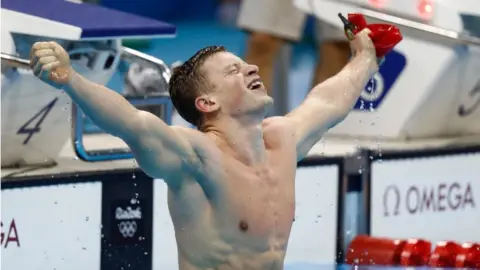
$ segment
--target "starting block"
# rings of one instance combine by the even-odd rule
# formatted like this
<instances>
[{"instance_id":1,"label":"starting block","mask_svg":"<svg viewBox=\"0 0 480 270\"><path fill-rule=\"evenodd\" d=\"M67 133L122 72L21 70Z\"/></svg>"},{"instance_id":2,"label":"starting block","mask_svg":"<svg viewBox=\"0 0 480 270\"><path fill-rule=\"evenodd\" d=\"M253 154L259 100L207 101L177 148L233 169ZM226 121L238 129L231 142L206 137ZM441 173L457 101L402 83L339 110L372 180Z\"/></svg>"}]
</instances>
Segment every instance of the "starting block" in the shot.
<instances>
[{"instance_id":1,"label":"starting block","mask_svg":"<svg viewBox=\"0 0 480 270\"><path fill-rule=\"evenodd\" d=\"M68 96L37 79L30 70L28 57L31 46L38 41L56 41L65 48L70 55L72 64L77 71L89 80L101 84L107 84L119 68L128 70L132 64L144 69L149 69L155 77L156 82L154 91L133 93L127 90L122 94L135 105L156 107L157 114L169 124L172 110L168 94L168 81L170 77L170 69L159 59L121 46L120 38L146 38L173 37L176 32L175 26L169 24L106 8L96 5L59 0L50 0L39 2L28 0L4 0L2 6L2 168L14 168L33 165L54 165L60 152L73 148L69 155L76 152L78 158L88 161L123 159L132 157L125 145L119 140L112 139L114 147L122 150L102 149L88 149L93 136L98 145L105 145L105 135L83 135L84 116L71 102Z\"/></svg>"}]
</instances>

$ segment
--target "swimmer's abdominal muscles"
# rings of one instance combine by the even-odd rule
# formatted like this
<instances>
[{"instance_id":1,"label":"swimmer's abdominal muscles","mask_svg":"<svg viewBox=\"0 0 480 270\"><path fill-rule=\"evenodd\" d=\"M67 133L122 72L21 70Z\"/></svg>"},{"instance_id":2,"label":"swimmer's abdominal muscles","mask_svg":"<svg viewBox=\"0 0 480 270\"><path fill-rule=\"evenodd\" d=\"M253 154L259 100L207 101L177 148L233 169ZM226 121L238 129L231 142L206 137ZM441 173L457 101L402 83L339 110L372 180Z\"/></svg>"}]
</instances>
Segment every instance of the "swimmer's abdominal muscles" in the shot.
<instances>
[{"instance_id":1,"label":"swimmer's abdominal muscles","mask_svg":"<svg viewBox=\"0 0 480 270\"><path fill-rule=\"evenodd\" d=\"M180 129L169 126L153 114L138 110L122 96L116 92L101 85L89 81L76 72L70 65L70 59L65 50L58 44L54 42L40 42L33 45L30 55L31 64L36 76L44 82L64 90L81 109L89 117L101 128L107 132L124 140L132 149L140 164L145 171L155 177L162 177L178 169L182 165L193 166L196 162L196 155L192 144L194 140L187 138L188 134Z\"/></svg>"},{"instance_id":2,"label":"swimmer's abdominal muscles","mask_svg":"<svg viewBox=\"0 0 480 270\"><path fill-rule=\"evenodd\" d=\"M355 104L368 81L378 70L377 62L374 45L368 35L370 30L366 29L356 35L355 39L350 42L353 54L352 59L339 73L313 88L301 105L286 116L294 125L297 144L297 159L302 159L308 152L321 138L328 129L341 122L348 114Z\"/></svg>"}]
</instances>

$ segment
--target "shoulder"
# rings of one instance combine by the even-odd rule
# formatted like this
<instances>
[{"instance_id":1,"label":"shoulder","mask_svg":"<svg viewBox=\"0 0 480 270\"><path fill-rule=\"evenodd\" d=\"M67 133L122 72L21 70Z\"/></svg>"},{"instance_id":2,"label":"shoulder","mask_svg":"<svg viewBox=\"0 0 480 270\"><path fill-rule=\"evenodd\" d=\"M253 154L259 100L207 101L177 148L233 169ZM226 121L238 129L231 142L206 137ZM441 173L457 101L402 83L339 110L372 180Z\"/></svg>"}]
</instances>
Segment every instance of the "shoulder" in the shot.
<instances>
[{"instance_id":1,"label":"shoulder","mask_svg":"<svg viewBox=\"0 0 480 270\"><path fill-rule=\"evenodd\" d=\"M265 132L278 132L291 133L295 131L293 122L291 119L284 117L277 116L273 117L270 117L265 119L262 123L263 128Z\"/></svg>"},{"instance_id":2,"label":"shoulder","mask_svg":"<svg viewBox=\"0 0 480 270\"><path fill-rule=\"evenodd\" d=\"M264 136L265 140L276 145L279 143L283 145L286 143L291 144L295 139L295 129L293 124L291 120L287 118L283 117L271 117L264 120L262 124L263 126Z\"/></svg>"},{"instance_id":3,"label":"shoulder","mask_svg":"<svg viewBox=\"0 0 480 270\"><path fill-rule=\"evenodd\" d=\"M186 139L190 144L196 148L199 147L208 147L214 145L214 142L204 133L196 129L192 128L177 126L172 126L172 128L178 137L179 136L180 136Z\"/></svg>"}]
</instances>

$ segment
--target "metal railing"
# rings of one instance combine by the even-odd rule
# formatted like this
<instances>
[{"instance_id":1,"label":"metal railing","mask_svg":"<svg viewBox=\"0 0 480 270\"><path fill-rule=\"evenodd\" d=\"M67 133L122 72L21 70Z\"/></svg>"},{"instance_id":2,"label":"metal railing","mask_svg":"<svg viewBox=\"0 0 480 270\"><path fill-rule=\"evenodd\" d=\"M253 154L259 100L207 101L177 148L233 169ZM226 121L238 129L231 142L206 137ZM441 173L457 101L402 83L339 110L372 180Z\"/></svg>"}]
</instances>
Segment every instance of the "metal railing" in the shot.
<instances>
[{"instance_id":1,"label":"metal railing","mask_svg":"<svg viewBox=\"0 0 480 270\"><path fill-rule=\"evenodd\" d=\"M7 54L6 54L2 52L1 55L2 65L6 64L3 62L5 61L7 65L16 68L18 68L30 70L31 69L30 65L30 61L28 59L24 59L19 57Z\"/></svg>"},{"instance_id":2,"label":"metal railing","mask_svg":"<svg viewBox=\"0 0 480 270\"><path fill-rule=\"evenodd\" d=\"M359 11L361 13L372 23L388 23L397 26L401 31L421 40L428 40L432 42L448 45L465 45L480 46L480 38L469 34L465 32L458 32L431 25L410 19L377 11L364 5L358 5ZM345 0L329 0L338 3L345 4L351 6L356 6L352 2ZM314 9L314 2L319 0L310 0L309 3L312 8L313 14L315 14Z\"/></svg>"},{"instance_id":3,"label":"metal railing","mask_svg":"<svg viewBox=\"0 0 480 270\"><path fill-rule=\"evenodd\" d=\"M367 9L363 9L362 13L373 22L383 22L392 24L398 27L402 30L402 28L412 34L412 35L421 39L441 40L448 43L467 45L480 46L480 38L468 34L463 32L458 32L442 28L411 20Z\"/></svg>"}]
</instances>

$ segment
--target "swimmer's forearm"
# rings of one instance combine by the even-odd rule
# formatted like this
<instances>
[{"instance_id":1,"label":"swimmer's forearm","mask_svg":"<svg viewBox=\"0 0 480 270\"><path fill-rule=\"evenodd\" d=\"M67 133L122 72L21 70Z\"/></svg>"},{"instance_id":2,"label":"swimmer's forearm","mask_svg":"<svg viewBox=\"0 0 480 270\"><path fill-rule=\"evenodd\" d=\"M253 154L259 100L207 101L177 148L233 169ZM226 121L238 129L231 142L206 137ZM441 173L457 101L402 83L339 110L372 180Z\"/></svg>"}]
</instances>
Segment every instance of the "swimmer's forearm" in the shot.
<instances>
[{"instance_id":1,"label":"swimmer's forearm","mask_svg":"<svg viewBox=\"0 0 480 270\"><path fill-rule=\"evenodd\" d=\"M68 85L63 89L82 110L85 114L93 120L96 124L107 132L120 137L124 137L134 133L136 117L138 110L133 106L122 96L116 92L102 85L91 82L84 78L72 69Z\"/></svg>"},{"instance_id":2,"label":"swimmer's forearm","mask_svg":"<svg viewBox=\"0 0 480 270\"><path fill-rule=\"evenodd\" d=\"M324 82L314 87L307 98L312 97L323 100L321 103L330 104L341 117L347 114L355 104L368 81L378 70L377 58L373 55L368 53L360 53L353 58L338 74L330 78Z\"/></svg>"}]
</instances>

